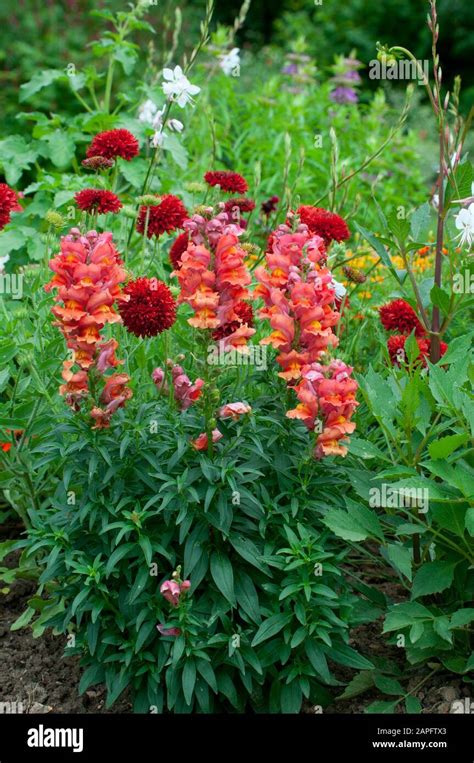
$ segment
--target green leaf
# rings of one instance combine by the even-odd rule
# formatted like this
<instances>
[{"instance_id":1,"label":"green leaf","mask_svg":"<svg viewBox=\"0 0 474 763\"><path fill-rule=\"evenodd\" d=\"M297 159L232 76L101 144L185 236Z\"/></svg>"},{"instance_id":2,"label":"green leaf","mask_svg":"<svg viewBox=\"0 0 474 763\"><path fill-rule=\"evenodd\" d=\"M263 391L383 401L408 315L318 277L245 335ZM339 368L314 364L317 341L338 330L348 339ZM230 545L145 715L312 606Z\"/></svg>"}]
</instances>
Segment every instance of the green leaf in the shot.
<instances>
[{"instance_id":1,"label":"green leaf","mask_svg":"<svg viewBox=\"0 0 474 763\"><path fill-rule=\"evenodd\" d=\"M32 618L35 613L35 609L31 607L28 607L15 621L11 626L9 630L15 631L20 629L28 625Z\"/></svg>"},{"instance_id":2,"label":"green leaf","mask_svg":"<svg viewBox=\"0 0 474 763\"><path fill-rule=\"evenodd\" d=\"M354 222L354 226L375 250L384 264L388 267L399 283L402 284L405 279L406 274L402 277L398 271L394 267L389 254L384 245L369 231L365 228Z\"/></svg>"},{"instance_id":3,"label":"green leaf","mask_svg":"<svg viewBox=\"0 0 474 763\"><path fill-rule=\"evenodd\" d=\"M2 165L6 180L8 184L14 186L21 177L24 170L29 169L36 159L38 155L38 150L31 144L26 142L24 138L18 134L14 136L10 136L0 142L0 162Z\"/></svg>"},{"instance_id":4,"label":"green leaf","mask_svg":"<svg viewBox=\"0 0 474 763\"><path fill-rule=\"evenodd\" d=\"M393 714L400 701L401 700L391 701L385 701L377 700L369 705L365 710L366 713L371 714Z\"/></svg>"},{"instance_id":5,"label":"green leaf","mask_svg":"<svg viewBox=\"0 0 474 763\"><path fill-rule=\"evenodd\" d=\"M416 573L413 581L412 592L412 600L423 596L441 592L447 588L452 584L456 563L444 561L426 562Z\"/></svg>"},{"instance_id":6,"label":"green leaf","mask_svg":"<svg viewBox=\"0 0 474 763\"><path fill-rule=\"evenodd\" d=\"M188 156L185 148L177 137L178 136L165 133L163 141L163 149L169 152L176 163L181 169L185 170L188 165Z\"/></svg>"},{"instance_id":7,"label":"green leaf","mask_svg":"<svg viewBox=\"0 0 474 763\"><path fill-rule=\"evenodd\" d=\"M260 624L262 619L260 609L257 591L251 577L240 570L237 574L235 585L235 592L237 601L239 605L244 611L256 624Z\"/></svg>"},{"instance_id":8,"label":"green leaf","mask_svg":"<svg viewBox=\"0 0 474 763\"><path fill-rule=\"evenodd\" d=\"M406 697L405 702L406 714L418 714L422 712L422 707L421 703L417 697L411 696Z\"/></svg>"},{"instance_id":9,"label":"green leaf","mask_svg":"<svg viewBox=\"0 0 474 763\"><path fill-rule=\"evenodd\" d=\"M424 240L425 236L428 232L430 224L430 215L431 209L429 203L425 202L413 212L410 218L410 223L411 235L414 241L417 242Z\"/></svg>"},{"instance_id":10,"label":"green leaf","mask_svg":"<svg viewBox=\"0 0 474 763\"><path fill-rule=\"evenodd\" d=\"M327 663L326 657L322 648L312 640L306 640L305 645L305 650L309 660L313 668L324 681L324 682L329 684L332 683L332 678Z\"/></svg>"},{"instance_id":11,"label":"green leaf","mask_svg":"<svg viewBox=\"0 0 474 763\"><path fill-rule=\"evenodd\" d=\"M64 77L64 71L57 69L46 69L35 73L29 82L25 83L20 86L20 92L19 101L23 102L29 99L33 95L62 77Z\"/></svg>"},{"instance_id":12,"label":"green leaf","mask_svg":"<svg viewBox=\"0 0 474 763\"><path fill-rule=\"evenodd\" d=\"M339 664L358 669L367 670L371 670L375 668L372 662L371 662L351 647L345 644L341 644L331 647L325 645L321 646L323 650L330 659Z\"/></svg>"},{"instance_id":13,"label":"green leaf","mask_svg":"<svg viewBox=\"0 0 474 763\"><path fill-rule=\"evenodd\" d=\"M362 671L357 673L347 686L342 694L337 697L337 699L350 699L363 693L374 686L374 675L373 671Z\"/></svg>"},{"instance_id":14,"label":"green leaf","mask_svg":"<svg viewBox=\"0 0 474 763\"><path fill-rule=\"evenodd\" d=\"M234 581L232 565L229 559L221 551L216 551L211 555L210 568L212 577L218 589L229 602L232 606L236 605L234 586Z\"/></svg>"},{"instance_id":15,"label":"green leaf","mask_svg":"<svg viewBox=\"0 0 474 763\"><path fill-rule=\"evenodd\" d=\"M412 559L410 551L405 547L399 544L389 544L387 547L387 554L390 561L399 572L401 572L410 582L412 579Z\"/></svg>"},{"instance_id":16,"label":"green leaf","mask_svg":"<svg viewBox=\"0 0 474 763\"><path fill-rule=\"evenodd\" d=\"M296 714L300 712L302 701L302 692L298 682L294 680L289 684L284 685L281 689L280 700L282 713L287 714Z\"/></svg>"},{"instance_id":17,"label":"green leaf","mask_svg":"<svg viewBox=\"0 0 474 763\"><path fill-rule=\"evenodd\" d=\"M114 569L117 562L127 555L132 551L136 551L137 543L128 542L118 547L111 555L108 561L105 572L107 578Z\"/></svg>"},{"instance_id":18,"label":"green leaf","mask_svg":"<svg viewBox=\"0 0 474 763\"><path fill-rule=\"evenodd\" d=\"M196 666L194 660L190 659L187 659L184 666L182 676L182 682L183 692L186 704L191 705L196 679Z\"/></svg>"},{"instance_id":19,"label":"green leaf","mask_svg":"<svg viewBox=\"0 0 474 763\"><path fill-rule=\"evenodd\" d=\"M450 299L449 294L442 289L436 284L434 284L430 292L430 296L432 304L440 308L441 311L444 316L448 316L450 309Z\"/></svg>"},{"instance_id":20,"label":"green leaf","mask_svg":"<svg viewBox=\"0 0 474 763\"><path fill-rule=\"evenodd\" d=\"M461 433L459 434L449 435L436 440L429 444L428 450L430 457L435 460L440 459L445 459L460 446L468 442L470 436L466 433Z\"/></svg>"},{"instance_id":21,"label":"green leaf","mask_svg":"<svg viewBox=\"0 0 474 763\"><path fill-rule=\"evenodd\" d=\"M338 509L330 509L322 519L322 522L339 537L345 540L352 541L360 541L364 540L369 536L369 532L352 516L348 512Z\"/></svg>"},{"instance_id":22,"label":"green leaf","mask_svg":"<svg viewBox=\"0 0 474 763\"><path fill-rule=\"evenodd\" d=\"M254 647L277 634L292 620L292 614L281 614L281 613L272 616L263 622L257 631L253 640L250 646Z\"/></svg>"},{"instance_id":23,"label":"green leaf","mask_svg":"<svg viewBox=\"0 0 474 763\"><path fill-rule=\"evenodd\" d=\"M378 674L374 674L374 681L375 685L383 694L398 695L402 695L405 693L399 681L389 676Z\"/></svg>"},{"instance_id":24,"label":"green leaf","mask_svg":"<svg viewBox=\"0 0 474 763\"><path fill-rule=\"evenodd\" d=\"M64 130L58 129L44 136L43 139L48 145L49 157L54 165L60 169L64 169L70 165L75 155L75 144L73 138Z\"/></svg>"},{"instance_id":25,"label":"green leaf","mask_svg":"<svg viewBox=\"0 0 474 763\"><path fill-rule=\"evenodd\" d=\"M465 526L467 531L471 537L474 537L474 507L467 508L465 519Z\"/></svg>"}]
</instances>

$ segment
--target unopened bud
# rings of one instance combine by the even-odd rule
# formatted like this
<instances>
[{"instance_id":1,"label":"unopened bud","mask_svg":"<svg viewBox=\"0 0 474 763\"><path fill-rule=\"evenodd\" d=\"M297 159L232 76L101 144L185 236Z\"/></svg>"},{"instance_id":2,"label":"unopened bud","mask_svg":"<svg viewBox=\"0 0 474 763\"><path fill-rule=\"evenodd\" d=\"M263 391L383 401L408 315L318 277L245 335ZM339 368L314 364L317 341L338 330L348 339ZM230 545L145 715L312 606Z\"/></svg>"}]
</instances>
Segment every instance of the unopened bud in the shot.
<instances>
[{"instance_id":1,"label":"unopened bud","mask_svg":"<svg viewBox=\"0 0 474 763\"><path fill-rule=\"evenodd\" d=\"M362 284L367 280L367 276L360 270L347 265L344 265L342 268L343 272L348 279L352 282Z\"/></svg>"}]
</instances>

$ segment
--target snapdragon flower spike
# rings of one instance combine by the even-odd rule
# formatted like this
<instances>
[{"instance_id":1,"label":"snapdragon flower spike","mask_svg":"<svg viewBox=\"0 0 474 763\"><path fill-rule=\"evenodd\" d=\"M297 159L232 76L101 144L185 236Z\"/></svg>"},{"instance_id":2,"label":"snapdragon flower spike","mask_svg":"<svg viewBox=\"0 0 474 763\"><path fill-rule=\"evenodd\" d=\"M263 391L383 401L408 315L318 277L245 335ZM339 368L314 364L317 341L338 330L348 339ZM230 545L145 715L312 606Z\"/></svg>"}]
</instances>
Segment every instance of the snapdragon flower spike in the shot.
<instances>
[{"instance_id":1,"label":"snapdragon flower spike","mask_svg":"<svg viewBox=\"0 0 474 763\"><path fill-rule=\"evenodd\" d=\"M350 376L353 369L334 359L326 366L320 362L339 343L333 330L341 317L335 308L336 296L332 274L326 266L326 246L322 237L311 232L306 224L300 224L295 231L284 224L270 235L266 264L256 268L255 275L259 283L253 296L263 298L264 306L259 312L260 316L269 320L272 332L260 342L272 346L279 352L276 359L281 369L278 374L296 394L299 404L287 413L288 418L301 419L308 429L318 433L314 451L315 458L331 455L345 455L348 449L341 443L355 427L349 420L356 406L355 395L357 384Z\"/></svg>"},{"instance_id":2,"label":"snapdragon flower spike","mask_svg":"<svg viewBox=\"0 0 474 763\"><path fill-rule=\"evenodd\" d=\"M330 455L346 456L347 450L347 435L354 431L355 425L350 419L358 404L354 396L359 385L351 376L353 369L339 360L332 360L327 367L315 362L303 368L301 381L293 388L299 401L298 406L286 413L289 418L301 420L310 430L318 432L313 456L318 459Z\"/></svg>"},{"instance_id":3,"label":"snapdragon flower spike","mask_svg":"<svg viewBox=\"0 0 474 763\"><path fill-rule=\"evenodd\" d=\"M72 357L64 362L62 374L64 382L59 391L74 410L79 410L82 401L90 396L90 378L93 373L95 379L121 363L115 355L118 345L115 339L104 340L101 333L106 324L122 322L120 316L116 311L114 305L125 301L129 298L121 293L120 284L127 276L113 242L111 233L98 234L95 230L83 235L76 227L61 239L61 251L48 264L55 275L45 287L46 291L57 290L54 299L56 303L52 311L57 320L55 324L63 335ZM111 376L104 376L105 386L98 402L105 404L104 410L96 404L90 413L95 421L95 428L108 427L112 413L133 395L127 384L130 378L125 374L115 374Z\"/></svg>"},{"instance_id":4,"label":"snapdragon flower spike","mask_svg":"<svg viewBox=\"0 0 474 763\"><path fill-rule=\"evenodd\" d=\"M242 303L249 295L248 286L252 280L245 264L246 253L239 243L239 239L242 229L233 223L228 213L224 211L209 220L201 215L195 215L183 224L190 238L187 249L181 255L179 269L174 272L178 279L181 291L177 303L188 303L195 313L187 322L195 328L216 331L233 324L235 328L233 332L222 331L223 350L233 348L244 353L247 349L247 340L256 331L242 322Z\"/></svg>"}]
</instances>

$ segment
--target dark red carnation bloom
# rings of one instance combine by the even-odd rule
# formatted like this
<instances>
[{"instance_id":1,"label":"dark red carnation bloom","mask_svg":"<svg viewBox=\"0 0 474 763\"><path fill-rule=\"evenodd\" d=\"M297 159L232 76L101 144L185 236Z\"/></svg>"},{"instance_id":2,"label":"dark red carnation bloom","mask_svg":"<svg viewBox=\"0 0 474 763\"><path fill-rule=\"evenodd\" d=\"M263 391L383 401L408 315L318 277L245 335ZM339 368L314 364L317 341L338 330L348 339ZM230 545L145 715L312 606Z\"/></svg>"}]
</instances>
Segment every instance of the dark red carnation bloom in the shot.
<instances>
[{"instance_id":1,"label":"dark red carnation bloom","mask_svg":"<svg viewBox=\"0 0 474 763\"><path fill-rule=\"evenodd\" d=\"M229 213L235 212L236 208L238 209L240 213L247 213L252 211L256 207L255 202L251 199L247 197L237 198L231 199L225 202L224 210Z\"/></svg>"},{"instance_id":2,"label":"dark red carnation bloom","mask_svg":"<svg viewBox=\"0 0 474 763\"><path fill-rule=\"evenodd\" d=\"M85 159L81 162L83 166L89 169L94 170L109 169L114 165L114 161L112 159L108 159L102 156L92 156L89 158Z\"/></svg>"},{"instance_id":3,"label":"dark red carnation bloom","mask_svg":"<svg viewBox=\"0 0 474 763\"><path fill-rule=\"evenodd\" d=\"M208 185L220 187L223 191L231 193L245 194L248 189L248 185L245 179L240 174L230 171L211 171L204 174L204 179Z\"/></svg>"},{"instance_id":4,"label":"dark red carnation bloom","mask_svg":"<svg viewBox=\"0 0 474 763\"><path fill-rule=\"evenodd\" d=\"M100 156L109 159L114 159L119 156L128 161L135 157L139 152L139 144L134 135L125 129L113 129L115 130L105 131L100 133L95 136L87 150L86 156L89 158Z\"/></svg>"},{"instance_id":5,"label":"dark red carnation bloom","mask_svg":"<svg viewBox=\"0 0 474 763\"><path fill-rule=\"evenodd\" d=\"M121 209L122 204L119 198L112 192L107 190L91 189L85 189L74 195L75 202L81 210L90 213L97 213L101 214L116 213Z\"/></svg>"},{"instance_id":6,"label":"dark red carnation bloom","mask_svg":"<svg viewBox=\"0 0 474 763\"><path fill-rule=\"evenodd\" d=\"M173 195L169 194L157 198L158 203L156 205L140 207L136 228L139 233L144 234L146 227L147 233L147 237L158 236L165 232L169 232L183 227L183 224L188 215L187 211L180 199Z\"/></svg>"},{"instance_id":7,"label":"dark red carnation bloom","mask_svg":"<svg viewBox=\"0 0 474 763\"><path fill-rule=\"evenodd\" d=\"M267 200L262 202L261 207L262 212L265 216L269 216L271 214L276 210L279 200L278 196L274 195Z\"/></svg>"},{"instance_id":8,"label":"dark red carnation bloom","mask_svg":"<svg viewBox=\"0 0 474 763\"><path fill-rule=\"evenodd\" d=\"M120 304L119 312L128 331L139 337L156 336L172 326L176 319L176 303L168 287L162 282L155 278L150 279L142 277L128 283L122 292L130 297L129 301Z\"/></svg>"},{"instance_id":9,"label":"dark red carnation bloom","mask_svg":"<svg viewBox=\"0 0 474 763\"><path fill-rule=\"evenodd\" d=\"M417 336L423 336L425 333L423 327L411 305L402 299L397 299L379 308L379 312L382 325L387 331L394 330L404 334L410 334L414 329Z\"/></svg>"},{"instance_id":10,"label":"dark red carnation bloom","mask_svg":"<svg viewBox=\"0 0 474 763\"><path fill-rule=\"evenodd\" d=\"M0 182L0 230L4 228L10 221L10 216L11 212L19 211L23 210L18 201L18 194L6 184Z\"/></svg>"},{"instance_id":11,"label":"dark red carnation bloom","mask_svg":"<svg viewBox=\"0 0 474 763\"><path fill-rule=\"evenodd\" d=\"M216 329L212 334L213 340L218 341L234 333L240 326L245 325L249 327L253 327L253 309L251 305L242 300L235 305L234 310L237 317L235 320L231 321Z\"/></svg>"},{"instance_id":12,"label":"dark red carnation bloom","mask_svg":"<svg viewBox=\"0 0 474 763\"><path fill-rule=\"evenodd\" d=\"M170 250L169 255L170 260L175 271L181 267L181 256L186 250L188 246L189 242L189 235L186 231L177 237L173 243Z\"/></svg>"},{"instance_id":13,"label":"dark red carnation bloom","mask_svg":"<svg viewBox=\"0 0 474 763\"><path fill-rule=\"evenodd\" d=\"M299 215L301 222L307 225L310 231L322 237L327 245L334 240L338 242L350 238L350 233L346 223L340 216L325 209L311 206L304 205L297 208L297 214Z\"/></svg>"}]
</instances>

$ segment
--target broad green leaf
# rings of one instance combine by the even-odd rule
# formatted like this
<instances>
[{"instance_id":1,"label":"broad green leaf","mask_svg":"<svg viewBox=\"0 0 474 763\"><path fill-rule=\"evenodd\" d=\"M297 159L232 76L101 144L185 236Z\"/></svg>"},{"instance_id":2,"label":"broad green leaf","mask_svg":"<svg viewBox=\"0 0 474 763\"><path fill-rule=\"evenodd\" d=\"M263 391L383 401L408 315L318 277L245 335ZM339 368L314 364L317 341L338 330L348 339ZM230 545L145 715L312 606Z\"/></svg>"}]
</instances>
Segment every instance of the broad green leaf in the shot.
<instances>
[{"instance_id":1,"label":"broad green leaf","mask_svg":"<svg viewBox=\"0 0 474 763\"><path fill-rule=\"evenodd\" d=\"M419 597L441 592L447 588L452 584L456 563L444 561L425 562L420 569L416 572L413 582L412 591L412 598L417 599Z\"/></svg>"},{"instance_id":2,"label":"broad green leaf","mask_svg":"<svg viewBox=\"0 0 474 763\"><path fill-rule=\"evenodd\" d=\"M254 647L277 634L292 620L292 614L284 614L280 613L272 616L264 621L259 628L252 641L251 646Z\"/></svg>"}]
</instances>

